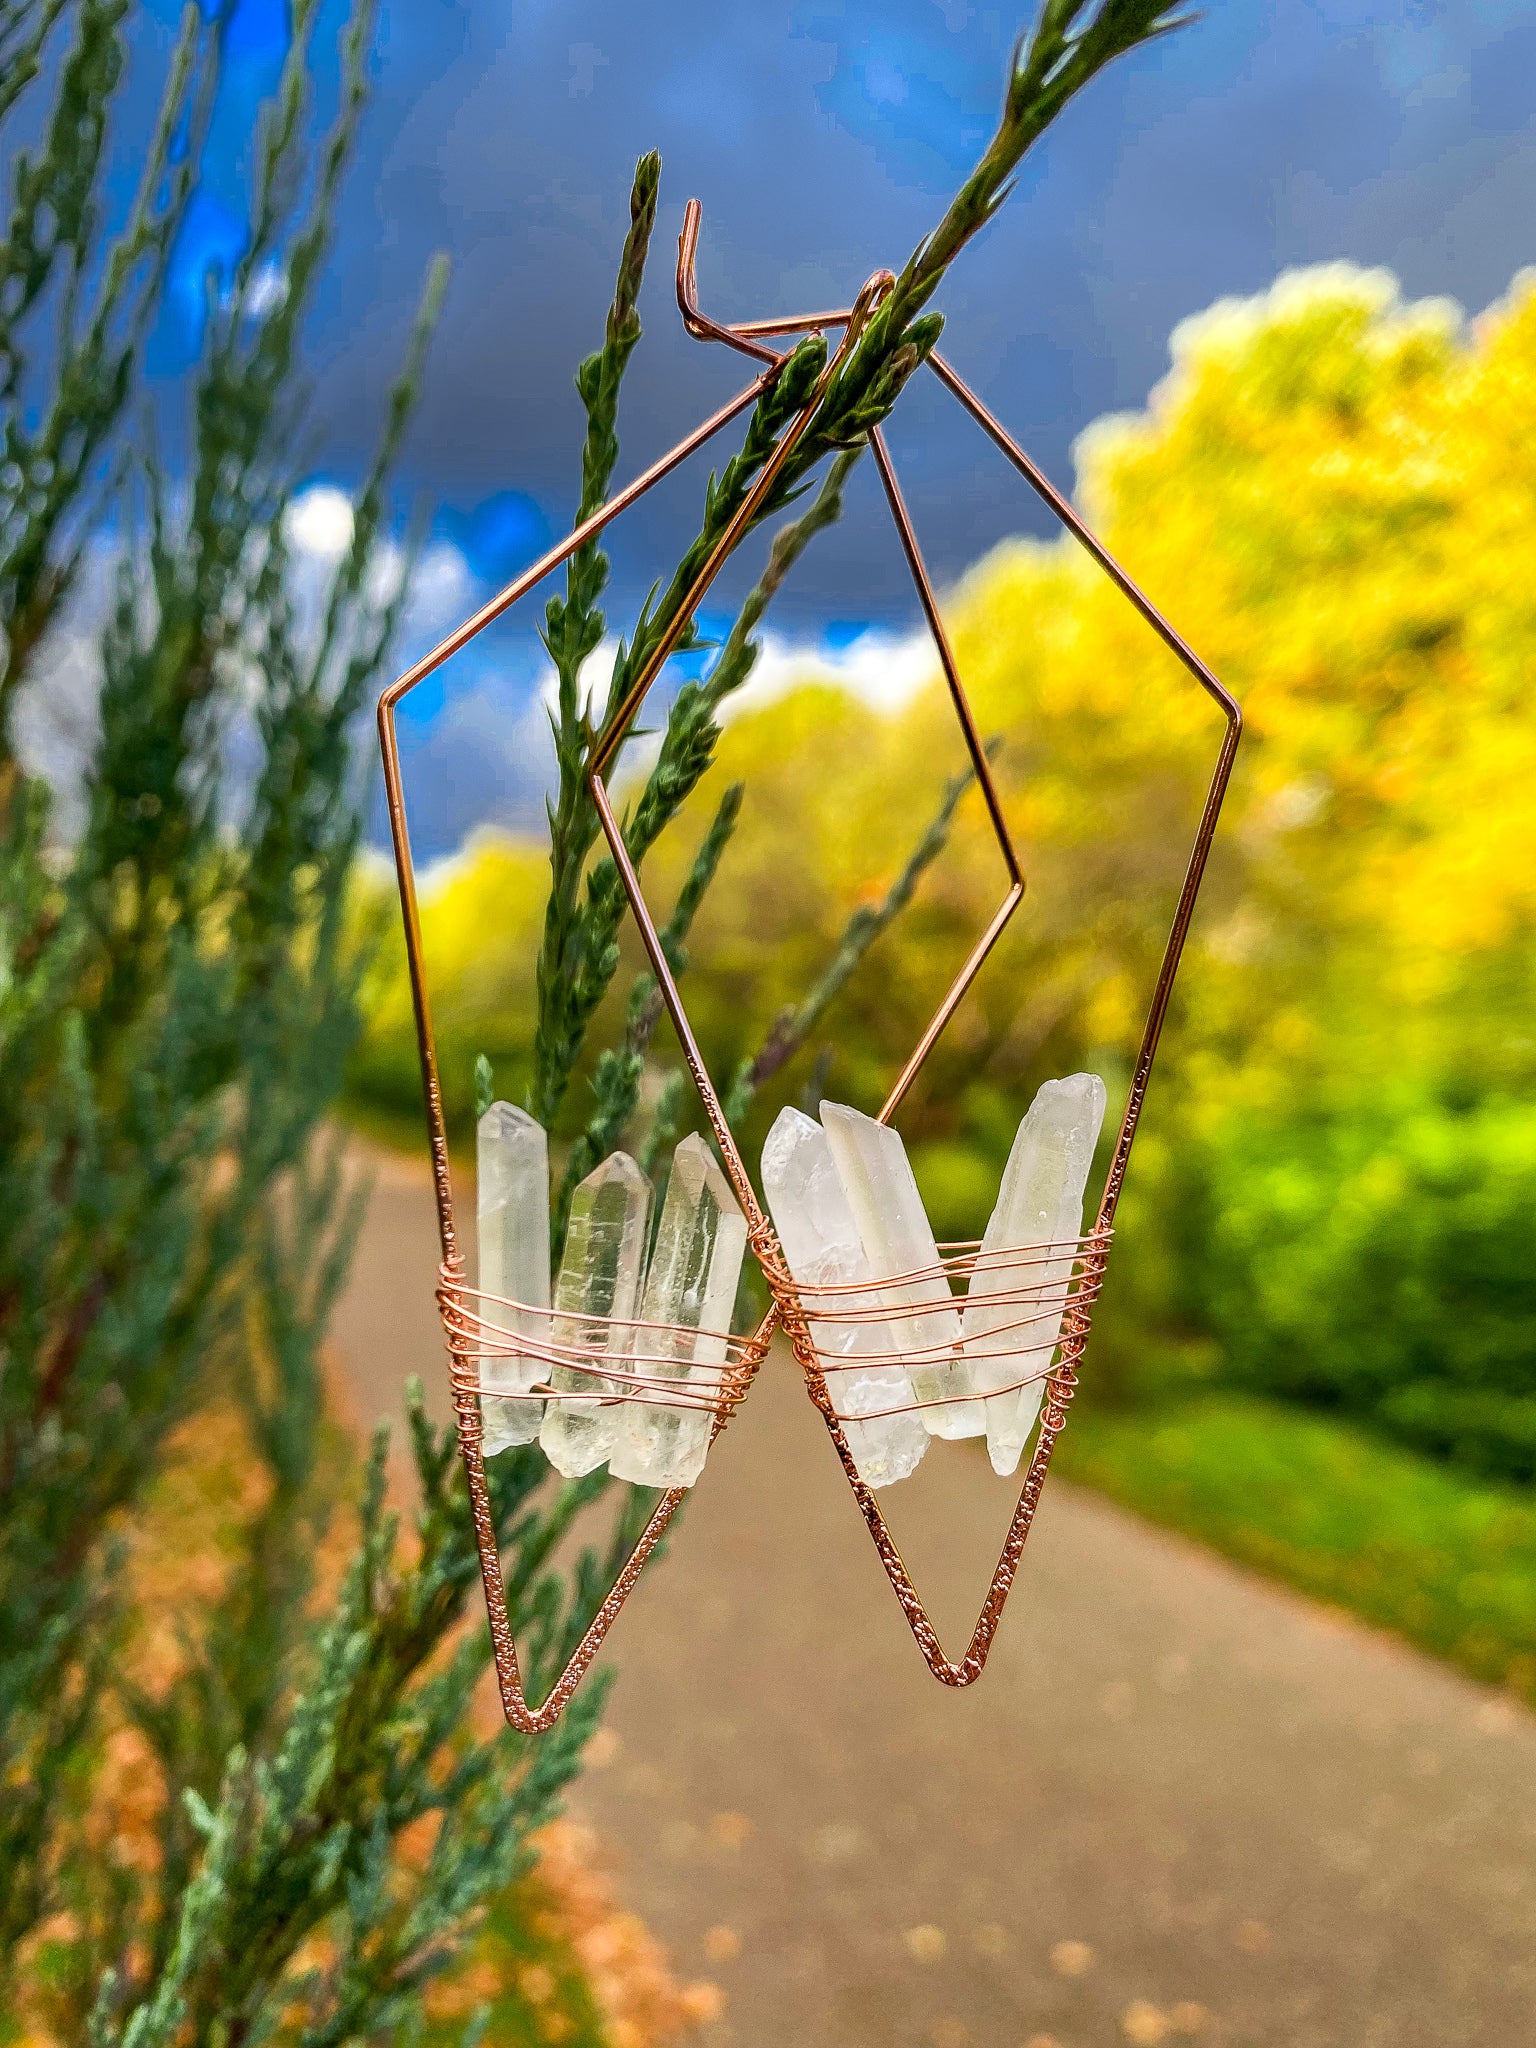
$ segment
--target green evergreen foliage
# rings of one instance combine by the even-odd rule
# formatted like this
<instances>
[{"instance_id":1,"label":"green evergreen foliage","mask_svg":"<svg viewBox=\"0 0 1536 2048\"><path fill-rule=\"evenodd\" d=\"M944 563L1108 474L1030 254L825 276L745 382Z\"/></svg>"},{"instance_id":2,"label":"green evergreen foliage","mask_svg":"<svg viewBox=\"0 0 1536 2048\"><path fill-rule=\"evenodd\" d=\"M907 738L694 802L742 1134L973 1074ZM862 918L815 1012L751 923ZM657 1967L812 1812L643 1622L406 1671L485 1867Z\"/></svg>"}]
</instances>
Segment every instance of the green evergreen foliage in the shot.
<instances>
[{"instance_id":1,"label":"green evergreen foliage","mask_svg":"<svg viewBox=\"0 0 1536 2048\"><path fill-rule=\"evenodd\" d=\"M64 1910L72 1933L47 1944L48 2012L55 2031L104 2043L265 2037L283 2010L308 2041L353 2039L400 2020L483 1907L520 1869L593 1724L601 1686L540 1747L467 1735L469 1696L489 1653L483 1629L457 1632L479 1574L453 1443L414 1418L422 1504L409 1557L383 1504L384 1447L375 1446L352 1571L317 1628L311 1613L316 1538L332 1506L319 1349L358 1217L335 1146L321 1131L357 1029L358 958L342 916L360 822L353 731L392 637L410 566L383 543L388 472L413 403L444 277L434 270L346 550L314 607L296 597L285 522L296 488L296 348L362 101L372 20L365 6L346 25L341 106L309 166L311 3L295 8L291 51L259 136L250 239L234 274L209 302L203 354L189 382L189 466L174 487L124 429L139 353L195 172L197 137L217 80L219 37L188 14L135 211L103 249L98 194L111 99L123 71L125 5L9 9L9 85L50 78L53 102L40 149L16 155L3 273L6 455L0 501L0 937L0 1841L0 1970L11 1992L38 1924ZM169 1687L136 1690L118 1663L132 1615L116 1537L147 1498L176 1427L221 1393L239 1400L262 1503L241 1528L223 1599ZM91 518L111 504L119 562L100 646L99 726L72 840L16 749L16 714L80 585ZM587 1497L575 1487L535 1496L546 1468L534 1452L499 1463L494 1492L537 1684L558 1671L614 1567L607 1555L556 1573L548 1557ZM147 1737L167 1787L154 1872L130 1867L89 1833L91 1790L107 1721ZM401 1858L401 1834L428 1813L442 1819L424 1867ZM234 781L231 736L241 729L256 765L248 788ZM323 1926L334 1959L305 1968L300 1945Z\"/></svg>"},{"instance_id":2,"label":"green evergreen foliage","mask_svg":"<svg viewBox=\"0 0 1536 2048\"><path fill-rule=\"evenodd\" d=\"M302 1683L225 1750L189 1757L185 1726L199 1723L201 1672L150 1720L164 1761L185 1775L165 1815L166 1916L154 1930L154 1966L136 1985L114 1970L103 1977L89 2024L92 2044L155 2048L183 2039L265 2038L301 2010L306 2044L356 2040L414 2017L419 1990L453 1958L468 1924L529 1865L529 1833L550 1817L600 1713L605 1684L591 1684L546 1738L471 1735L471 1696L491 1656L485 1630L454 1631L479 1586L479 1562L459 1477L455 1434L428 1424L412 1391L413 1449L422 1492L411 1559L401 1557L397 1517L385 1510L388 1432L376 1435L364 1491L360 1540L341 1591L303 1668ZM527 1664L530 1685L545 1691L563 1667L638 1531L623 1522L604 1555L586 1551L573 1572L550 1567L551 1554L604 1482L564 1485L551 1505L543 1456L533 1446L493 1461L489 1478L511 1596L529 1621ZM427 1818L438 1822L424 1865L404 1863L400 1837ZM305 1967L302 1947L323 1929L333 1952L325 1967Z\"/></svg>"}]
</instances>

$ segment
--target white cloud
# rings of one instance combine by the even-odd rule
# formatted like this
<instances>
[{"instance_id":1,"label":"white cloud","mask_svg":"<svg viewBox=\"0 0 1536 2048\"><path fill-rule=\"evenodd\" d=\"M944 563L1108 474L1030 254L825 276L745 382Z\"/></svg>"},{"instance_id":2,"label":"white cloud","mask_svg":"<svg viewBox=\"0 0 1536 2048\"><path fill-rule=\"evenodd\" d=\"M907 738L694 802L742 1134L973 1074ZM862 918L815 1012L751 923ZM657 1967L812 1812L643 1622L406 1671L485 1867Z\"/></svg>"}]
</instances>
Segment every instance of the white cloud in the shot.
<instances>
[{"instance_id":1,"label":"white cloud","mask_svg":"<svg viewBox=\"0 0 1536 2048\"><path fill-rule=\"evenodd\" d=\"M749 682L725 707L726 716L760 707L798 687L812 682L839 688L870 709L886 715L897 715L941 673L936 650L926 630L899 635L873 626L842 647L833 649L816 642L794 642L772 634L764 635L761 651Z\"/></svg>"},{"instance_id":2,"label":"white cloud","mask_svg":"<svg viewBox=\"0 0 1536 2048\"><path fill-rule=\"evenodd\" d=\"M723 702L721 716L726 719L772 702L798 687L814 684L839 688L875 712L899 715L921 690L939 678L940 668L934 644L925 629L901 635L871 626L843 647L830 648L818 640L793 640L770 633L762 636L761 650L748 683ZM584 706L607 692L618 644L617 637L608 636L582 666L580 682ZM553 670L547 668L538 689L539 700L553 710L557 702L557 683Z\"/></svg>"},{"instance_id":3,"label":"white cloud","mask_svg":"<svg viewBox=\"0 0 1536 2048\"><path fill-rule=\"evenodd\" d=\"M55 793L54 836L71 840L84 825L83 775L100 738L99 701L102 680L101 635L115 602L119 550L113 540L100 536L88 543L80 575L60 615L37 649L15 706L14 725L18 755L28 772L46 778Z\"/></svg>"},{"instance_id":4,"label":"white cloud","mask_svg":"<svg viewBox=\"0 0 1536 2048\"><path fill-rule=\"evenodd\" d=\"M333 486L317 485L297 496L285 519L284 535L290 549L289 592L299 621L301 640L317 632L335 572L352 537L353 515L349 498ZM471 613L483 592L460 549L440 539L426 546L416 561L401 615L393 667L401 670L430 650ZM371 602L381 607L390 601L406 568L406 551L398 540L384 535L375 542L368 571L367 594Z\"/></svg>"},{"instance_id":5,"label":"white cloud","mask_svg":"<svg viewBox=\"0 0 1536 2048\"><path fill-rule=\"evenodd\" d=\"M328 562L338 562L351 544L354 527L352 502L346 493L333 485L317 484L298 494L288 509L284 521L284 534L289 546L297 553Z\"/></svg>"},{"instance_id":6,"label":"white cloud","mask_svg":"<svg viewBox=\"0 0 1536 2048\"><path fill-rule=\"evenodd\" d=\"M416 565L401 621L400 645L424 651L441 640L472 612L481 590L463 553L453 544L440 540L426 547ZM375 573L391 582L400 572L403 554L392 542L379 548Z\"/></svg>"},{"instance_id":7,"label":"white cloud","mask_svg":"<svg viewBox=\"0 0 1536 2048\"><path fill-rule=\"evenodd\" d=\"M89 542L79 582L34 656L14 713L18 754L30 772L44 776L55 790L55 832L67 842L84 824L83 779L100 734L101 636L115 600L123 549L117 536L103 532ZM284 519L290 549L289 592L300 647L312 645L334 572L351 539L353 515L348 496L333 485L315 485L297 496ZM403 613L398 668L436 643L470 612L482 591L461 551L447 542L433 542L419 558ZM249 716L265 685L258 664L240 659L233 674L237 706L229 734L230 794L236 812L256 760ZM405 553L398 541L381 539L373 555L370 595L383 602L405 568ZM548 740L540 707L523 705L515 741L521 758L540 762L534 776L541 779ZM473 713L462 718L464 745L500 755L507 747L506 719L478 706L485 727L475 732Z\"/></svg>"},{"instance_id":8,"label":"white cloud","mask_svg":"<svg viewBox=\"0 0 1536 2048\"><path fill-rule=\"evenodd\" d=\"M926 629L900 635L873 626L842 647L829 648L818 640L795 640L764 633L760 653L748 683L724 701L719 711L721 722L768 705L798 688L812 684L840 689L879 715L898 716L920 691L939 680L941 672L936 651ZM514 751L525 774L536 760L548 775L553 769L545 720L557 707L557 677L547 665L520 724ZM645 706L637 716L644 735L626 745L622 758L625 783L647 774L658 756L665 719L660 707ZM607 636L583 665L579 678L583 703L588 708L606 695L618 646L617 636Z\"/></svg>"}]
</instances>

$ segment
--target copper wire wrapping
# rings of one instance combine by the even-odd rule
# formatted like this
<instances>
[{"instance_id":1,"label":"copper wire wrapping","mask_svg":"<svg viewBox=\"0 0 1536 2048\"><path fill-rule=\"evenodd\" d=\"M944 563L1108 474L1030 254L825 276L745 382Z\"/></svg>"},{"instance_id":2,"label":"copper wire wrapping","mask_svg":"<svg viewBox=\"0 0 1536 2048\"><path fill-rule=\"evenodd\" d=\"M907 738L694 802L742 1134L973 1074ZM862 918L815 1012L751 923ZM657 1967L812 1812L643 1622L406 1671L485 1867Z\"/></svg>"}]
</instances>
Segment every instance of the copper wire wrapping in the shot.
<instances>
[{"instance_id":1,"label":"copper wire wrapping","mask_svg":"<svg viewBox=\"0 0 1536 2048\"><path fill-rule=\"evenodd\" d=\"M452 1384L457 1395L542 1405L548 1399L605 1406L625 1401L711 1413L722 1426L745 1396L766 1348L753 1337L721 1337L727 1355L720 1365L691 1362L687 1355L701 1334L696 1328L560 1311L473 1289L440 1265L437 1299L450 1346ZM480 1376L484 1360L532 1361L547 1369L529 1389L510 1389ZM521 1327L510 1328L483 1315L477 1303L515 1315ZM556 1322L578 1326L594 1340L560 1339L554 1334ZM557 1368L593 1385L555 1388L549 1378ZM617 1332L627 1348L615 1354L606 1347ZM674 1349L661 1349L657 1340L668 1337L678 1340Z\"/></svg>"},{"instance_id":2,"label":"copper wire wrapping","mask_svg":"<svg viewBox=\"0 0 1536 2048\"><path fill-rule=\"evenodd\" d=\"M822 1411L833 1421L862 1423L931 1408L956 1408L1017 1393L1033 1385L1054 1383L1056 1350L1069 1316L1086 1316L1099 1293L1109 1232L983 1253L978 1240L944 1245L937 1265L883 1278L812 1285L782 1276L804 1313L809 1344L827 1395ZM913 1398L852 1413L838 1408L834 1389L841 1376L894 1369L904 1373L985 1360L990 1371L1043 1353L1047 1362L972 1392L949 1392L927 1399ZM878 1342L828 1349L827 1335L899 1338L902 1325L967 1308L967 1283L980 1271L993 1281L1006 1274L1011 1284L982 1296L988 1315L1008 1311L1008 1320L951 1342L881 1348ZM950 1287L952 1298L900 1299L915 1289L931 1288L940 1279ZM1070 1270L1062 1277L1053 1272L1065 1262Z\"/></svg>"},{"instance_id":3,"label":"copper wire wrapping","mask_svg":"<svg viewBox=\"0 0 1536 2048\"><path fill-rule=\"evenodd\" d=\"M784 466L847 360L865 323L892 286L891 272L875 272L850 308L724 325L700 311L693 274L702 210L689 200L679 244L676 297L688 333L748 355L757 369L753 381L498 593L380 695L378 724L423 1082L442 1254L439 1299L503 1709L514 1728L538 1733L559 1718L687 1490L665 1493L612 1588L545 1702L534 1707L523 1690L484 1470L478 1360L493 1355L529 1356L528 1341L495 1334L473 1308L459 1245L396 725L401 700L765 393L787 360L762 338L842 328L842 336L807 402L788 424L631 685L588 764L588 791L725 1171L748 1223L748 1241L766 1276L774 1306L752 1337L735 1341L710 1400L716 1434L740 1404L778 1329L783 1328L827 1427L898 1600L932 1673L947 1685L969 1685L981 1672L1032 1521L1056 1436L1065 1421L1103 1272L1115 1212L1167 1009L1241 733L1241 712L1234 699L947 362L930 353L926 364L1218 707L1226 723L1163 954L1095 1222L1077 1246L1079 1272L1062 1294L1056 1359L1040 1374L1048 1384L1035 1442L1009 1530L968 1646L957 1660L946 1656L874 1496L856 1470L828 1384L842 1366L819 1353L811 1324L827 1317L814 1289L796 1287L725 1118L610 797L607 777L644 700L725 561L763 510ZM1019 904L1026 883L886 441L877 427L867 438L1003 866L1005 891L886 1096L878 1120L889 1122ZM611 1398L684 1399L676 1379L661 1391L638 1373ZM587 1355L586 1368L615 1381L617 1361ZM959 1278L969 1247L953 1251L943 1270ZM1054 1310L1037 1302L1042 1328ZM497 1399L520 1398L487 1386ZM995 1363L990 1341L978 1348Z\"/></svg>"}]
</instances>

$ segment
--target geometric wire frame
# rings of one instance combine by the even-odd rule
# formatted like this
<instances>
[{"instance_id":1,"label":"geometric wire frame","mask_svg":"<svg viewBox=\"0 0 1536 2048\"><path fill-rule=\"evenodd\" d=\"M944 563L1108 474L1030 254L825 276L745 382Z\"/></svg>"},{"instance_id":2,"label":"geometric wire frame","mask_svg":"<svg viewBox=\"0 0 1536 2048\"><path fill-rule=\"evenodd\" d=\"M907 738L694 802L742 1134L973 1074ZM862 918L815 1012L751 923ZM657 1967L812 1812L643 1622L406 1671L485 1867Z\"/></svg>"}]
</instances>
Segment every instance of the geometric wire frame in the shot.
<instances>
[{"instance_id":1,"label":"geometric wire frame","mask_svg":"<svg viewBox=\"0 0 1536 2048\"><path fill-rule=\"evenodd\" d=\"M724 326L698 308L693 276L701 210L695 199L686 208L677 267L678 306L690 336L730 346L762 365L754 381L594 513L390 686L379 699L378 724L423 1079L442 1255L439 1298L503 1710L512 1726L532 1734L552 1726L574 1692L688 1489L665 1492L602 1605L544 1703L534 1707L523 1691L485 1476L473 1332L456 1223L395 720L402 698L761 396L787 358L763 344L768 337L842 328L843 337L807 402L783 433L612 720L589 766L589 786L606 841L772 1296L770 1313L743 1350L748 1380L782 1327L825 1421L886 1572L929 1668L944 1684L966 1686L982 1671L1029 1532L1057 1434L1063 1426L1107 1257L1115 1212L1157 1047L1243 723L1239 705L945 360L930 353L928 365L1224 713L1225 726L1147 1014L1127 1102L1092 1229L1072 1247L1083 1270L1067 1301L1056 1362L1049 1372L1036 1442L1009 1529L968 1645L958 1660L947 1657L873 1493L858 1475L815 1344L807 1314L730 1131L609 799L606 776L646 695L709 586L764 501L866 321L894 281L888 271L873 275L851 308ZM891 1118L1023 896L1024 879L884 435L876 428L869 443L1007 874L1007 889L886 1097L878 1120Z\"/></svg>"}]
</instances>

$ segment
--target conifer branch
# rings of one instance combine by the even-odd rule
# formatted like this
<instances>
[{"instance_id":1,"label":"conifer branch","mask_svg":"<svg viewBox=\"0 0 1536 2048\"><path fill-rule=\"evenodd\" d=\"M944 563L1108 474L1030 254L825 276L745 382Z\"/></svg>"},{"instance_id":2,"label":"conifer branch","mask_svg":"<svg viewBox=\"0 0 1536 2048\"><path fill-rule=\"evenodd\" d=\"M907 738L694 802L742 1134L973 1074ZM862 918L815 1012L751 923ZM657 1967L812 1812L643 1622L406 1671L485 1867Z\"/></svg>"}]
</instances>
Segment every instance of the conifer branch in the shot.
<instances>
[{"instance_id":1,"label":"conifer branch","mask_svg":"<svg viewBox=\"0 0 1536 2048\"><path fill-rule=\"evenodd\" d=\"M753 633L790 570L813 538L841 516L843 484L854 455L836 458L809 508L777 534L764 573L747 597L705 680L684 682L671 708L657 759L623 828L630 858L638 864L691 795L713 761L720 731L717 715L725 698L747 682L760 652ZM592 865L575 919L575 938L570 953L575 967L565 1000L573 1067L587 1028L616 972L626 901L615 863L606 854Z\"/></svg>"},{"instance_id":2,"label":"conifer branch","mask_svg":"<svg viewBox=\"0 0 1536 2048\"><path fill-rule=\"evenodd\" d=\"M580 670L601 642L606 622L599 601L609 575L609 558L596 539L576 551L568 564L565 599L551 598L546 608L544 641L556 671L557 705L552 717L558 781L555 801L547 805L551 842L551 882L537 972L537 1018L529 1109L547 1128L554 1123L585 1029L570 1014L570 985L581 964L582 937L578 911L582 870L599 828L586 784L585 767L596 738L581 695ZM638 162L631 191L630 220L601 350L583 361L575 382L587 416L578 522L603 502L618 455L617 408L624 371L642 333L637 304L655 218L660 170L660 159L653 151Z\"/></svg>"},{"instance_id":3,"label":"conifer branch","mask_svg":"<svg viewBox=\"0 0 1536 2048\"><path fill-rule=\"evenodd\" d=\"M619 1047L605 1049L599 1056L591 1084L597 1105L571 1150L551 1216L552 1258L557 1266L563 1247L571 1200L577 1185L619 1144L637 1108L649 1048L663 1009L662 994L652 974L637 976L628 1002L624 1037ZM739 816L745 785L737 782L726 790L661 936L664 953L674 974L681 976L688 967L686 940L694 918L712 882Z\"/></svg>"},{"instance_id":4,"label":"conifer branch","mask_svg":"<svg viewBox=\"0 0 1536 2048\"><path fill-rule=\"evenodd\" d=\"M1000 127L934 231L915 250L826 394L753 522L754 527L781 510L825 456L841 448L863 448L870 430L888 415L905 384L939 339L943 319L922 311L958 254L1007 198L1014 169L1072 97L1117 56L1174 31L1193 18L1158 0L1046 0L1034 30L1015 47ZM616 707L626 686L675 622L696 575L739 508L784 415L778 387L808 394L825 359L824 345L813 335L791 354L750 417L743 456L706 490L702 524L658 606L643 613L609 703Z\"/></svg>"}]
</instances>

